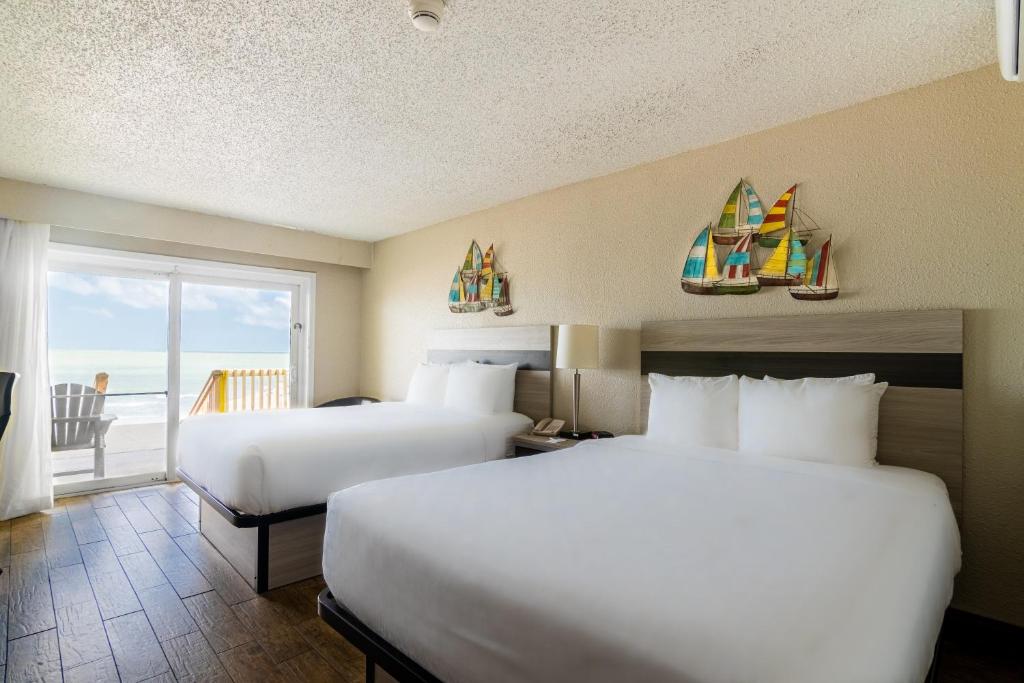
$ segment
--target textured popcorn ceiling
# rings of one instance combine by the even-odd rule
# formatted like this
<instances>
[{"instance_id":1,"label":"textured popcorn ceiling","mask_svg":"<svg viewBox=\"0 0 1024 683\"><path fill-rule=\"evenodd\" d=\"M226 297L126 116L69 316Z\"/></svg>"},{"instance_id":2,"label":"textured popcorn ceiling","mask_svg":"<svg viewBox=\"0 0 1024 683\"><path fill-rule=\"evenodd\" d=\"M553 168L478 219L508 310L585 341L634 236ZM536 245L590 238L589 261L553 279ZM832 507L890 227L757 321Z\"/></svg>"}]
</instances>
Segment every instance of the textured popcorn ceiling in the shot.
<instances>
[{"instance_id":1,"label":"textured popcorn ceiling","mask_svg":"<svg viewBox=\"0 0 1024 683\"><path fill-rule=\"evenodd\" d=\"M534 193L966 71L995 60L992 0L651 0L453 0L441 31L425 35L411 28L402 0L144 2L0 0L0 176L373 241Z\"/></svg>"}]
</instances>

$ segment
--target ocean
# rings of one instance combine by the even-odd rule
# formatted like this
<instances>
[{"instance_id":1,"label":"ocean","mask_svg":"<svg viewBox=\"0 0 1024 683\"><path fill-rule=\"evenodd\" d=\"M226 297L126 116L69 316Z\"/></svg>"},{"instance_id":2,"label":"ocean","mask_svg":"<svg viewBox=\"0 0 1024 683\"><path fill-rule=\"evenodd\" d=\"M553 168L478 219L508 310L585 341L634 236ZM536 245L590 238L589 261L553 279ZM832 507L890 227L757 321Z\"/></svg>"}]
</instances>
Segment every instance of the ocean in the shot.
<instances>
[{"instance_id":1,"label":"ocean","mask_svg":"<svg viewBox=\"0 0 1024 683\"><path fill-rule=\"evenodd\" d=\"M105 372L109 375L108 393L167 391L167 352L108 350L79 350L51 349L49 353L51 385L68 382L92 386L96 373ZM187 415L210 374L214 369L262 369L289 368L289 353L249 353L183 352L181 366L181 416ZM130 423L161 422L166 419L166 395L144 396L108 397L103 412L116 414L121 424Z\"/></svg>"}]
</instances>

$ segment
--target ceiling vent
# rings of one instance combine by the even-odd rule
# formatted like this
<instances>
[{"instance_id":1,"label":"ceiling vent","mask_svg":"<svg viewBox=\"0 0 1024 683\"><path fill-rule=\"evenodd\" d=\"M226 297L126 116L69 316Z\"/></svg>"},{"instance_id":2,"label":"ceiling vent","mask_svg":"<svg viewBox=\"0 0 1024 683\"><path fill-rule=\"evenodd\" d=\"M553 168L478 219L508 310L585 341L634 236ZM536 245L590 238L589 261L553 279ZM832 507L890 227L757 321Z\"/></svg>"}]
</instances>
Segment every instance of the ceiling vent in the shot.
<instances>
[{"instance_id":1,"label":"ceiling vent","mask_svg":"<svg viewBox=\"0 0 1024 683\"><path fill-rule=\"evenodd\" d=\"M1004 78L1009 81L1021 81L1021 63L1024 59L1024 47L1022 47L1022 27L1021 16L1022 0L996 0L995 4L996 13L998 54L1001 71Z\"/></svg>"},{"instance_id":2,"label":"ceiling vent","mask_svg":"<svg viewBox=\"0 0 1024 683\"><path fill-rule=\"evenodd\" d=\"M409 15L415 28L424 32L434 32L439 28L444 12L446 6L444 0L410 0L409 5Z\"/></svg>"}]
</instances>

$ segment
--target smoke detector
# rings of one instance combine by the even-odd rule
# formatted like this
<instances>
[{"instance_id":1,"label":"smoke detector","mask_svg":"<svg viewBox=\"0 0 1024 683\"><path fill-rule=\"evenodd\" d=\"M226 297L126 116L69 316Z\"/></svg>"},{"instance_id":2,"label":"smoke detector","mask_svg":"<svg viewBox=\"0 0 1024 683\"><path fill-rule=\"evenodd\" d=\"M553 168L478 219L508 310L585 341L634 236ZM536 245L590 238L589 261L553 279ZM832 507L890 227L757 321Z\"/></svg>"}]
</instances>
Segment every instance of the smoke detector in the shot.
<instances>
[{"instance_id":1,"label":"smoke detector","mask_svg":"<svg viewBox=\"0 0 1024 683\"><path fill-rule=\"evenodd\" d=\"M415 28L424 32L434 32L439 28L446 5L445 0L409 0L409 16Z\"/></svg>"}]
</instances>

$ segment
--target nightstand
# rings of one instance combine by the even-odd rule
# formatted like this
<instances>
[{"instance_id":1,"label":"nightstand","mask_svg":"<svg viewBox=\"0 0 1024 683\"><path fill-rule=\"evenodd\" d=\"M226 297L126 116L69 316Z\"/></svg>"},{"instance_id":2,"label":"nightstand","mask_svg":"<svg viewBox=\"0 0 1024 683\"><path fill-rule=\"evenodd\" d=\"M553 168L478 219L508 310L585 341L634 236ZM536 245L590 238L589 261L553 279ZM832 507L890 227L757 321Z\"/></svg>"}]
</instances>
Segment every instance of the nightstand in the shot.
<instances>
[{"instance_id":1,"label":"nightstand","mask_svg":"<svg viewBox=\"0 0 1024 683\"><path fill-rule=\"evenodd\" d=\"M570 448L581 442L573 439L567 439L556 437L553 442L551 437L528 434L521 434L512 437L512 443L514 447L514 457L526 456L541 452L555 451Z\"/></svg>"}]
</instances>

